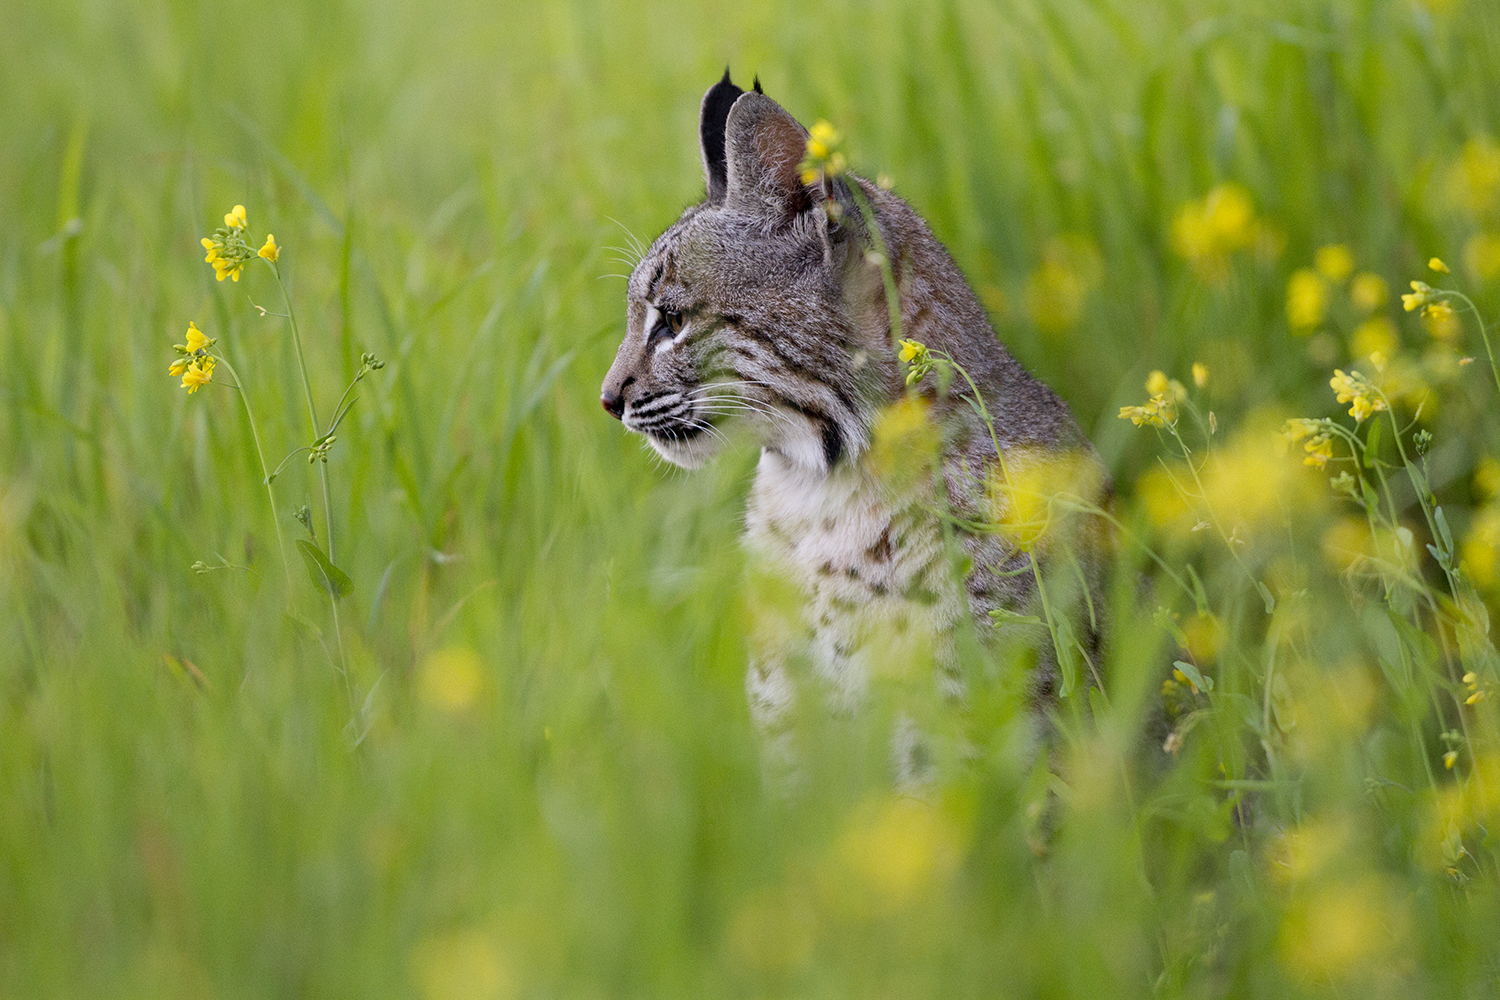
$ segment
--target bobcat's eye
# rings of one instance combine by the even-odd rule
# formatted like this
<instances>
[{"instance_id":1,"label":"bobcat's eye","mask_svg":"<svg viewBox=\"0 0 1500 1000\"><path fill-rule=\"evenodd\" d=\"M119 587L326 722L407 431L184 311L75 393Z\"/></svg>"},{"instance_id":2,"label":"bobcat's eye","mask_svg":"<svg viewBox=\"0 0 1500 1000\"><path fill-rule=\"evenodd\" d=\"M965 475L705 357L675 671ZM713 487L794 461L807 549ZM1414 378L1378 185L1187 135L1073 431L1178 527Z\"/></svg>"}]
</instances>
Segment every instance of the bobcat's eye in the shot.
<instances>
[{"instance_id":1,"label":"bobcat's eye","mask_svg":"<svg viewBox=\"0 0 1500 1000\"><path fill-rule=\"evenodd\" d=\"M665 311L663 314L663 321L666 326L674 336L680 333L685 325L685 321L683 316L680 312L672 311Z\"/></svg>"}]
</instances>

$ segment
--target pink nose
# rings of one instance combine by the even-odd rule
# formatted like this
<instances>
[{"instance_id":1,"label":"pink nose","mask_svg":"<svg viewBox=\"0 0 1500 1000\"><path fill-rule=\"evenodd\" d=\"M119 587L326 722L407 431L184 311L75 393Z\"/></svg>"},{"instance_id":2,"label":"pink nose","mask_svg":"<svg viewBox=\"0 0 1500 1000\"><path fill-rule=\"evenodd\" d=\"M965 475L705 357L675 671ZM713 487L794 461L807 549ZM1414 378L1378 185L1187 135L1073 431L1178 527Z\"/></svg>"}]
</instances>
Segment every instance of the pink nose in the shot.
<instances>
[{"instance_id":1,"label":"pink nose","mask_svg":"<svg viewBox=\"0 0 1500 1000\"><path fill-rule=\"evenodd\" d=\"M608 413L617 419L622 417L624 406L624 401L622 396L617 392L606 391L601 397L601 404Z\"/></svg>"}]
</instances>

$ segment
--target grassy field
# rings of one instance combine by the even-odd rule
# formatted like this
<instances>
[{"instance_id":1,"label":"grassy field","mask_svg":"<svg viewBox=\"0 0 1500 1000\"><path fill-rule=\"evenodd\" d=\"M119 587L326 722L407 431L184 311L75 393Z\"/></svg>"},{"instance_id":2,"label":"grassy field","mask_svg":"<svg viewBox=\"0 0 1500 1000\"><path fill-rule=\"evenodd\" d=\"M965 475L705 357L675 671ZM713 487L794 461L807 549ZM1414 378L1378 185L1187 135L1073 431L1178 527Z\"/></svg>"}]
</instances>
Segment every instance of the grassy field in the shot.
<instances>
[{"instance_id":1,"label":"grassy field","mask_svg":"<svg viewBox=\"0 0 1500 1000\"><path fill-rule=\"evenodd\" d=\"M1500 385L1478 319L1500 311L1500 16L1490 0L1035 0L766 4L192 4L0 3L0 641L0 996L15 997L1276 997L1494 997L1500 989L1500 663L1487 635L1500 607ZM882 676L861 716L798 718L803 775L793 791L766 787L742 689L749 615L738 534L750 449L692 475L664 468L598 408L598 385L623 331L624 258L700 196L697 101L728 63L803 119L838 125L854 170L889 175L956 255L1012 351L1067 398L1117 478L1123 527L1104 692L1063 701L1055 767L1034 760L1015 667L969 644L970 704L936 705L919 678ZM272 231L310 377L305 388L276 270L252 257L240 280L216 282L199 241L243 203L255 247ZM938 780L920 800L894 794L886 741L894 712L915 712L938 737ZM267 493L262 466L310 443L309 394L325 426L368 351L385 363L362 379L324 465L296 454ZM191 320L223 356L212 383L190 395L166 372ZM317 586L297 542L315 542L350 580L341 599ZM1166 709L1166 767L1134 767L1148 719ZM1177 415L1166 427L1119 418L1153 392ZM1403 310L1411 279L1469 294L1478 310L1438 292ZM1336 403L1334 370L1364 372Z\"/></svg>"}]
</instances>

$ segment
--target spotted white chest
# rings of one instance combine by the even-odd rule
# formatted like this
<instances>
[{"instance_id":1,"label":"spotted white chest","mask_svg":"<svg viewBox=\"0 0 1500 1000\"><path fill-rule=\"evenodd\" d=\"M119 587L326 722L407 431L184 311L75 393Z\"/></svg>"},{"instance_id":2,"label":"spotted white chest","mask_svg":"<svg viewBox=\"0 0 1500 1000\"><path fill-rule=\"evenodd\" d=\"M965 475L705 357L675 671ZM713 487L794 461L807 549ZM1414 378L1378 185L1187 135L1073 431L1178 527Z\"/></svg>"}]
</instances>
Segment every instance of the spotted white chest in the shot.
<instances>
[{"instance_id":1,"label":"spotted white chest","mask_svg":"<svg viewBox=\"0 0 1500 1000\"><path fill-rule=\"evenodd\" d=\"M747 680L753 706L764 721L772 721L791 701L795 684L786 669L788 662L805 658L819 675L836 710L854 709L861 701L873 671L933 662L935 646L967 612L930 503L893 501L885 485L861 465L841 465L830 472L812 470L768 449L762 454L748 506L745 543L756 561L797 589L802 604L796 617L767 623L758 628L756 658Z\"/></svg>"}]
</instances>

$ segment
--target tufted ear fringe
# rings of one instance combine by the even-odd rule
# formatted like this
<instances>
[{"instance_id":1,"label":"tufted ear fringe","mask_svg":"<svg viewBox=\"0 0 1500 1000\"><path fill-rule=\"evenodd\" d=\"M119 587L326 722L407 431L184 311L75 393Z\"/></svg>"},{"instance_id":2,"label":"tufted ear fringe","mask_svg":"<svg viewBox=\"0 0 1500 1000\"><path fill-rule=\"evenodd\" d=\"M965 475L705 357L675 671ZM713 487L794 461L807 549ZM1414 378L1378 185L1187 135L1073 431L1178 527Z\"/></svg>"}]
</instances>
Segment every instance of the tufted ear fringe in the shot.
<instances>
[{"instance_id":1,"label":"tufted ear fringe","mask_svg":"<svg viewBox=\"0 0 1500 1000\"><path fill-rule=\"evenodd\" d=\"M736 100L745 92L731 81L729 70L727 66L723 78L705 93L700 110L700 144L707 188L707 201L711 204L723 204L727 189L726 136L725 132L728 115Z\"/></svg>"}]
</instances>

